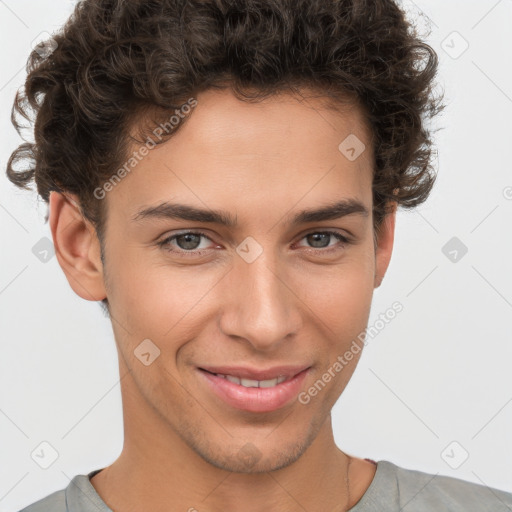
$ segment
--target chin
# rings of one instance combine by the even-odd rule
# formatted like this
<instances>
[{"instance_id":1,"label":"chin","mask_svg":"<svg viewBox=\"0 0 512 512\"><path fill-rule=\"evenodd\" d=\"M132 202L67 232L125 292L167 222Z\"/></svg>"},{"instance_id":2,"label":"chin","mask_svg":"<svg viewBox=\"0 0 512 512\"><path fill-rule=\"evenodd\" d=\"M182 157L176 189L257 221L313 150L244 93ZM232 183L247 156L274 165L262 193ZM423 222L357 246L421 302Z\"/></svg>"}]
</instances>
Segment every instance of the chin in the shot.
<instances>
[{"instance_id":1,"label":"chin","mask_svg":"<svg viewBox=\"0 0 512 512\"><path fill-rule=\"evenodd\" d=\"M292 464L300 458L314 440L314 436L310 436L306 443L297 438L287 443L280 442L278 446L273 446L268 441L254 442L245 442L234 444L214 445L210 443L207 447L194 445L193 448L200 457L210 464L220 469L236 473L255 474L279 470Z\"/></svg>"}]
</instances>

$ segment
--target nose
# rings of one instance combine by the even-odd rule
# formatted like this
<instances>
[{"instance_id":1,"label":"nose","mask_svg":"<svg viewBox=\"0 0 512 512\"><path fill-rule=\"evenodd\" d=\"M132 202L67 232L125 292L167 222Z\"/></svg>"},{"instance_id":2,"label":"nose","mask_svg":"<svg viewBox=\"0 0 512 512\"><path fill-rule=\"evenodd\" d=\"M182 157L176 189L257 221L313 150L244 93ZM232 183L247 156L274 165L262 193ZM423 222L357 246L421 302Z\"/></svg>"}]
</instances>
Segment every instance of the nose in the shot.
<instances>
[{"instance_id":1,"label":"nose","mask_svg":"<svg viewBox=\"0 0 512 512\"><path fill-rule=\"evenodd\" d=\"M301 326L302 318L300 312L304 306L299 297L289 273L285 272L283 264L275 261L270 250L265 250L253 263L248 263L241 258L237 258L233 268L226 277L222 291L222 314L220 320L221 331L228 336L245 340L257 350L267 352L279 349L283 343L287 343L292 335L298 332Z\"/></svg>"}]
</instances>

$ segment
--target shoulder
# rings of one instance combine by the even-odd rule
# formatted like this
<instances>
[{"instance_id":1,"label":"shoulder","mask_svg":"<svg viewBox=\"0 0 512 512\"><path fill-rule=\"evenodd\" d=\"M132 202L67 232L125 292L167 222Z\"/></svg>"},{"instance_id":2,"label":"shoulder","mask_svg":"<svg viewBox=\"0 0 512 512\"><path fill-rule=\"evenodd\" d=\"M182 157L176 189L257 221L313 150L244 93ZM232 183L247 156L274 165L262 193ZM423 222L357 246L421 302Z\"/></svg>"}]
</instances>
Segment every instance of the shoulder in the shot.
<instances>
[{"instance_id":1,"label":"shoulder","mask_svg":"<svg viewBox=\"0 0 512 512\"><path fill-rule=\"evenodd\" d=\"M65 488L54 492L51 494L39 500L24 508L20 512L67 512L65 493Z\"/></svg>"},{"instance_id":2,"label":"shoulder","mask_svg":"<svg viewBox=\"0 0 512 512\"><path fill-rule=\"evenodd\" d=\"M65 489L56 491L40 500L31 504L18 512L112 512L110 508L105 504L90 482L90 478L102 469L98 469L86 474L81 474L74 476Z\"/></svg>"},{"instance_id":3,"label":"shoulder","mask_svg":"<svg viewBox=\"0 0 512 512\"><path fill-rule=\"evenodd\" d=\"M394 475L400 510L406 511L441 510L452 512L461 512L469 510L474 510L480 512L510 512L512 508L512 494L508 492L483 485L443 475L426 473L421 471L408 469L397 466L387 461L381 461L390 476Z\"/></svg>"}]
</instances>

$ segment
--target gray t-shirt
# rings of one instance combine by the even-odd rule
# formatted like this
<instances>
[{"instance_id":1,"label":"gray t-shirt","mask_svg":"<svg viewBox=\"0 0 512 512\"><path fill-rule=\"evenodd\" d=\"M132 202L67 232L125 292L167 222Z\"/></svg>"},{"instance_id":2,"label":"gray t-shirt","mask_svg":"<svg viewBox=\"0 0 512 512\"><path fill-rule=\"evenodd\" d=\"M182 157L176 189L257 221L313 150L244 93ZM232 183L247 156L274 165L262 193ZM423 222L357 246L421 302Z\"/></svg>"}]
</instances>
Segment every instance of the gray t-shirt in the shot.
<instances>
[{"instance_id":1,"label":"gray t-shirt","mask_svg":"<svg viewBox=\"0 0 512 512\"><path fill-rule=\"evenodd\" d=\"M349 512L468 512L512 512L512 494L507 492L447 476L435 475L413 470L402 468L388 461L383 460L378 462L376 472L370 485L358 503ZM25 508L21 512L112 512L97 493L89 479L101 470L95 470L86 475L76 475L65 489L57 491Z\"/></svg>"}]
</instances>

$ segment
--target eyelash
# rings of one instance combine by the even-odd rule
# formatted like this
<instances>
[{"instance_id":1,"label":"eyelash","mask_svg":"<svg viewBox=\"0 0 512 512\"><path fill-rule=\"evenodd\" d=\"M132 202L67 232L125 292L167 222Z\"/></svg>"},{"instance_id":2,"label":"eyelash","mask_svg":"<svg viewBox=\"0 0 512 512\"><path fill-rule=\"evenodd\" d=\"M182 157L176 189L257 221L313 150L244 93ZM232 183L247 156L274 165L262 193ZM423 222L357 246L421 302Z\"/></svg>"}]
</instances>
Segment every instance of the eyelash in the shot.
<instances>
[{"instance_id":1,"label":"eyelash","mask_svg":"<svg viewBox=\"0 0 512 512\"><path fill-rule=\"evenodd\" d=\"M188 234L199 235L211 241L210 237L203 232L199 231L186 231L168 237L158 243L157 245L171 253L176 253L188 257L200 257L210 249L197 250L169 249L170 243L177 238ZM311 247L308 249L315 252L330 253L340 249L351 243L351 240L338 232L327 230L325 231L313 231L305 234L300 240L301 240L312 234L326 234L331 235L341 242L341 246L335 246L328 248L315 248Z\"/></svg>"}]
</instances>

